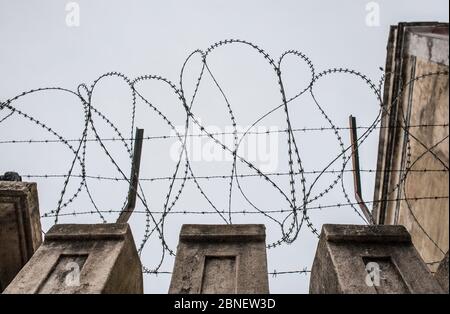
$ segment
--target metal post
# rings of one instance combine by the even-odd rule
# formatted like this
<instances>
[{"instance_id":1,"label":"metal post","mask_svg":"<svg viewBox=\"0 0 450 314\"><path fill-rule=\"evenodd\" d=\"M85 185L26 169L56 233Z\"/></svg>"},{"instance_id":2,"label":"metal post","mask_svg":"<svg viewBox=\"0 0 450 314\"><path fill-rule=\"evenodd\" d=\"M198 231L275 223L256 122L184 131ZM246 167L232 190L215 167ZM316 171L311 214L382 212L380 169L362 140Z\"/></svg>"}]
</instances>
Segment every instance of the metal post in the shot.
<instances>
[{"instance_id":1,"label":"metal post","mask_svg":"<svg viewBox=\"0 0 450 314\"><path fill-rule=\"evenodd\" d=\"M355 197L364 215L370 224L373 224L373 219L370 211L366 205L362 197L361 180L360 173L359 156L357 142L358 137L357 136L357 131L356 118L351 115L349 117L350 130L352 153L353 176Z\"/></svg>"},{"instance_id":2,"label":"metal post","mask_svg":"<svg viewBox=\"0 0 450 314\"><path fill-rule=\"evenodd\" d=\"M129 188L127 205L121 213L117 220L117 223L126 223L130 217L135 207L136 202L136 198L139 180L139 173L142 148L144 129L136 128L134 148L132 165L130 177L130 184Z\"/></svg>"}]
</instances>

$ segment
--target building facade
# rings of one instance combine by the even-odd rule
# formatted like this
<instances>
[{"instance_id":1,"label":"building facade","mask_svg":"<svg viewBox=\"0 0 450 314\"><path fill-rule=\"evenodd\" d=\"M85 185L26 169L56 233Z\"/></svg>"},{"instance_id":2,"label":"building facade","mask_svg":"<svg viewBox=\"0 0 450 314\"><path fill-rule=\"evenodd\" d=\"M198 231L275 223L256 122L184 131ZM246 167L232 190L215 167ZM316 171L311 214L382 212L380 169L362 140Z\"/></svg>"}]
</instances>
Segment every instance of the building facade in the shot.
<instances>
[{"instance_id":1,"label":"building facade","mask_svg":"<svg viewBox=\"0 0 450 314\"><path fill-rule=\"evenodd\" d=\"M374 195L373 217L376 224L403 224L411 234L414 245L433 273L448 251L449 213L448 199L449 187L449 174L448 170L449 160L449 98L448 73L449 59L448 24L431 22L424 23L402 23L391 27L387 48L386 71L378 153L377 170Z\"/></svg>"}]
</instances>

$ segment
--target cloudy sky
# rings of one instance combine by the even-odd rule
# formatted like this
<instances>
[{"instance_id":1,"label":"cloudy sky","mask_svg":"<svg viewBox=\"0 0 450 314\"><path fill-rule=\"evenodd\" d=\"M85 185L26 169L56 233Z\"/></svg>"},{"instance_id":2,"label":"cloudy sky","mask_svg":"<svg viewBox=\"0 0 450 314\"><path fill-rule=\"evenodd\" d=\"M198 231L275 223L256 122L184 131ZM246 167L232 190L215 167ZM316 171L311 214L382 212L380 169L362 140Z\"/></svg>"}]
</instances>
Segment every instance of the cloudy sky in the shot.
<instances>
[{"instance_id":1,"label":"cloudy sky","mask_svg":"<svg viewBox=\"0 0 450 314\"><path fill-rule=\"evenodd\" d=\"M242 39L256 44L276 60L287 50L298 50L308 56L318 73L329 68L347 68L360 71L377 84L382 74L389 26L402 21L448 21L448 0L414 1L270 1L266 0L112 1L0 0L0 102L32 89L43 87L61 87L75 92L81 82L89 86L104 73L112 71L123 73L131 80L147 74L165 77L179 87L180 71L185 59L196 49L206 50L213 43L226 39ZM209 133L228 133L234 131L224 96L232 109L238 130L245 130L266 113L281 104L276 74L261 54L245 45L234 44L217 48L207 57L211 75L205 72L191 111ZM219 177L231 175L232 158L203 137L193 136L187 146L192 171L198 178L199 187L192 179L187 181L177 202L164 222L164 237L170 249L175 250L181 225L185 223L226 223L214 210L211 204L221 211L252 211L254 205L262 211L289 210L289 204L278 191L258 176L245 177L233 183L231 208L229 204L229 180ZM58 140L52 133L6 108L0 111L0 172L16 170L28 181L38 182L41 215L51 214L57 207L74 155L62 142L11 143L10 140ZM176 155L178 139L172 128L142 99L137 100L134 125L145 129L145 135L154 138L144 141L140 177L144 179L162 178L140 182L149 210L157 212L163 210L171 181L163 178L173 176L177 162ZM332 74L314 84L314 97L335 126L347 127L349 114L356 116L359 126L369 126L377 117L379 105L373 92L359 79L345 74ZM335 133L319 128L331 126L318 109L311 95L307 93L289 104L290 122L293 128L314 130L294 132L305 172L320 171L341 152ZM84 110L78 98L66 91L44 91L30 94L14 101L11 105L46 125L66 139L79 140L84 129ZM89 214L95 210L92 200L100 211L120 211L126 198L128 186L125 180L102 180L87 178L90 195L84 189L68 207L61 208L61 216L58 222L90 223L103 221L99 214ZM132 99L129 87L122 79L115 77L100 80L92 94L91 105L108 118L127 139L131 136ZM273 132L268 136L245 137L238 153L264 172L289 173L287 136L285 132ZM295 242L268 250L268 272L310 269L318 240L307 226L303 226ZM168 86L153 80L136 83L135 88L179 130L183 132L186 113L181 103ZM309 67L298 58L288 55L281 65L283 83L288 99L307 86L311 77ZM121 177L120 172L96 140L86 144L86 172L88 176ZM310 209L309 215L314 226L319 229L323 223L365 223L350 206ZM278 241L282 236L280 224L289 214L285 212L265 216L261 214L233 214L232 223L265 223L267 230L267 244ZM288 274L269 277L271 293L308 293L309 275ZM153 270L160 264L162 249L158 234L154 232L145 244L140 257L145 267ZM360 147L361 169L375 169L378 134L375 130ZM127 175L130 171L130 158L122 141L106 141L105 146L121 171ZM190 100L202 65L201 58L195 57L187 64L183 78L184 95ZM252 131L261 132L286 130L286 116L280 108L258 123ZM137 246L141 246L146 228L145 206L140 201L130 221ZM170 274L149 274L144 276L146 293L164 293L168 290ZM346 202L340 183L308 206L314 207ZM72 177L63 196L63 203L70 199L80 184L81 165L75 163ZM92 122L102 139L117 137L112 127L95 113ZM312 197L318 195L336 179L337 173L328 173L320 177L310 192ZM374 174L363 173L363 197L368 201L372 199ZM281 191L290 196L289 176L271 176ZM158 271L171 271L174 259L166 254ZM256 174L247 165L237 162L237 174ZM351 173L345 173L343 186L353 196ZM42 217L44 232L55 222L54 217ZM305 174L307 188L311 186L318 174ZM182 181L176 180L169 204L173 201ZM114 222L118 213L102 213L106 221ZM340 130L345 147L349 144L348 130ZM295 184L297 198L301 200L301 185L298 177ZM229 143L230 137L219 135L218 140ZM340 170L340 160L328 168ZM191 125L189 133L202 132ZM154 214L156 221L160 221L161 214ZM96 135L89 129L88 139ZM209 197L207 202L198 187ZM177 176L183 176L184 164ZM198 214L182 214L184 210ZM288 216L285 231L291 221Z\"/></svg>"}]
</instances>

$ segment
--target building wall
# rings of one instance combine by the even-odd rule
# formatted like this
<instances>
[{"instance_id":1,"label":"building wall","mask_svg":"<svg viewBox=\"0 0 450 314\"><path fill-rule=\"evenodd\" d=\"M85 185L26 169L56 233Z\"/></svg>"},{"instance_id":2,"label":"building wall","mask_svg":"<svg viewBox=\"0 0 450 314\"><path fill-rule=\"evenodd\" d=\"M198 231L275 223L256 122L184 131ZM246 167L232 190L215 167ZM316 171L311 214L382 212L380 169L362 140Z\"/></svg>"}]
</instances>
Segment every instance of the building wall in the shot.
<instances>
[{"instance_id":1,"label":"building wall","mask_svg":"<svg viewBox=\"0 0 450 314\"><path fill-rule=\"evenodd\" d=\"M378 165L375 193L375 200L397 200L378 203L374 208L375 220L381 224L403 224L411 234L415 247L433 272L448 250L449 212L448 202L449 186L448 160L449 152L448 126L449 118L448 107L448 25L423 23L401 24L391 29L386 67L387 72L384 96L386 110L381 125L386 127L380 134ZM425 75L438 72L447 72L440 75ZM430 199L436 196L445 198Z\"/></svg>"}]
</instances>

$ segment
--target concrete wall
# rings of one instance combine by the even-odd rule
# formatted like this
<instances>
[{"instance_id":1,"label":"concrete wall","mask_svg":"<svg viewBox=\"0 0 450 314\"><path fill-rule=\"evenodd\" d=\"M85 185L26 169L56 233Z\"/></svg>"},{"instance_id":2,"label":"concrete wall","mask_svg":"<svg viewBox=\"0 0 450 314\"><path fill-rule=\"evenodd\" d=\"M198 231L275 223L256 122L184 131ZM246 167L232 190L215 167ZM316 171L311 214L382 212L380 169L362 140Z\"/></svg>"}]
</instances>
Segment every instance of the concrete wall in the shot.
<instances>
[{"instance_id":1,"label":"concrete wall","mask_svg":"<svg viewBox=\"0 0 450 314\"><path fill-rule=\"evenodd\" d=\"M378 169L374 199L378 200L395 199L410 199L404 200L378 203L374 208L374 219L381 224L400 224L405 226L411 234L415 246L432 271L436 270L448 249L449 214L448 199L449 188L448 157L449 142L448 138L449 128L448 97L448 24L413 23L400 25L391 29L386 67L387 72L384 95L386 110L381 124L386 127L380 134ZM427 74L446 71L447 74L427 76L421 79L413 79ZM426 198L436 196L446 196L448 198L419 200L410 200L414 198ZM411 126L405 130L397 126ZM420 171L425 169L430 170L426 172ZM429 125L420 127L417 125Z\"/></svg>"},{"instance_id":2,"label":"concrete wall","mask_svg":"<svg viewBox=\"0 0 450 314\"><path fill-rule=\"evenodd\" d=\"M40 245L42 241L38 196L36 183L0 181L0 293L4 290L30 258Z\"/></svg>"}]
</instances>

